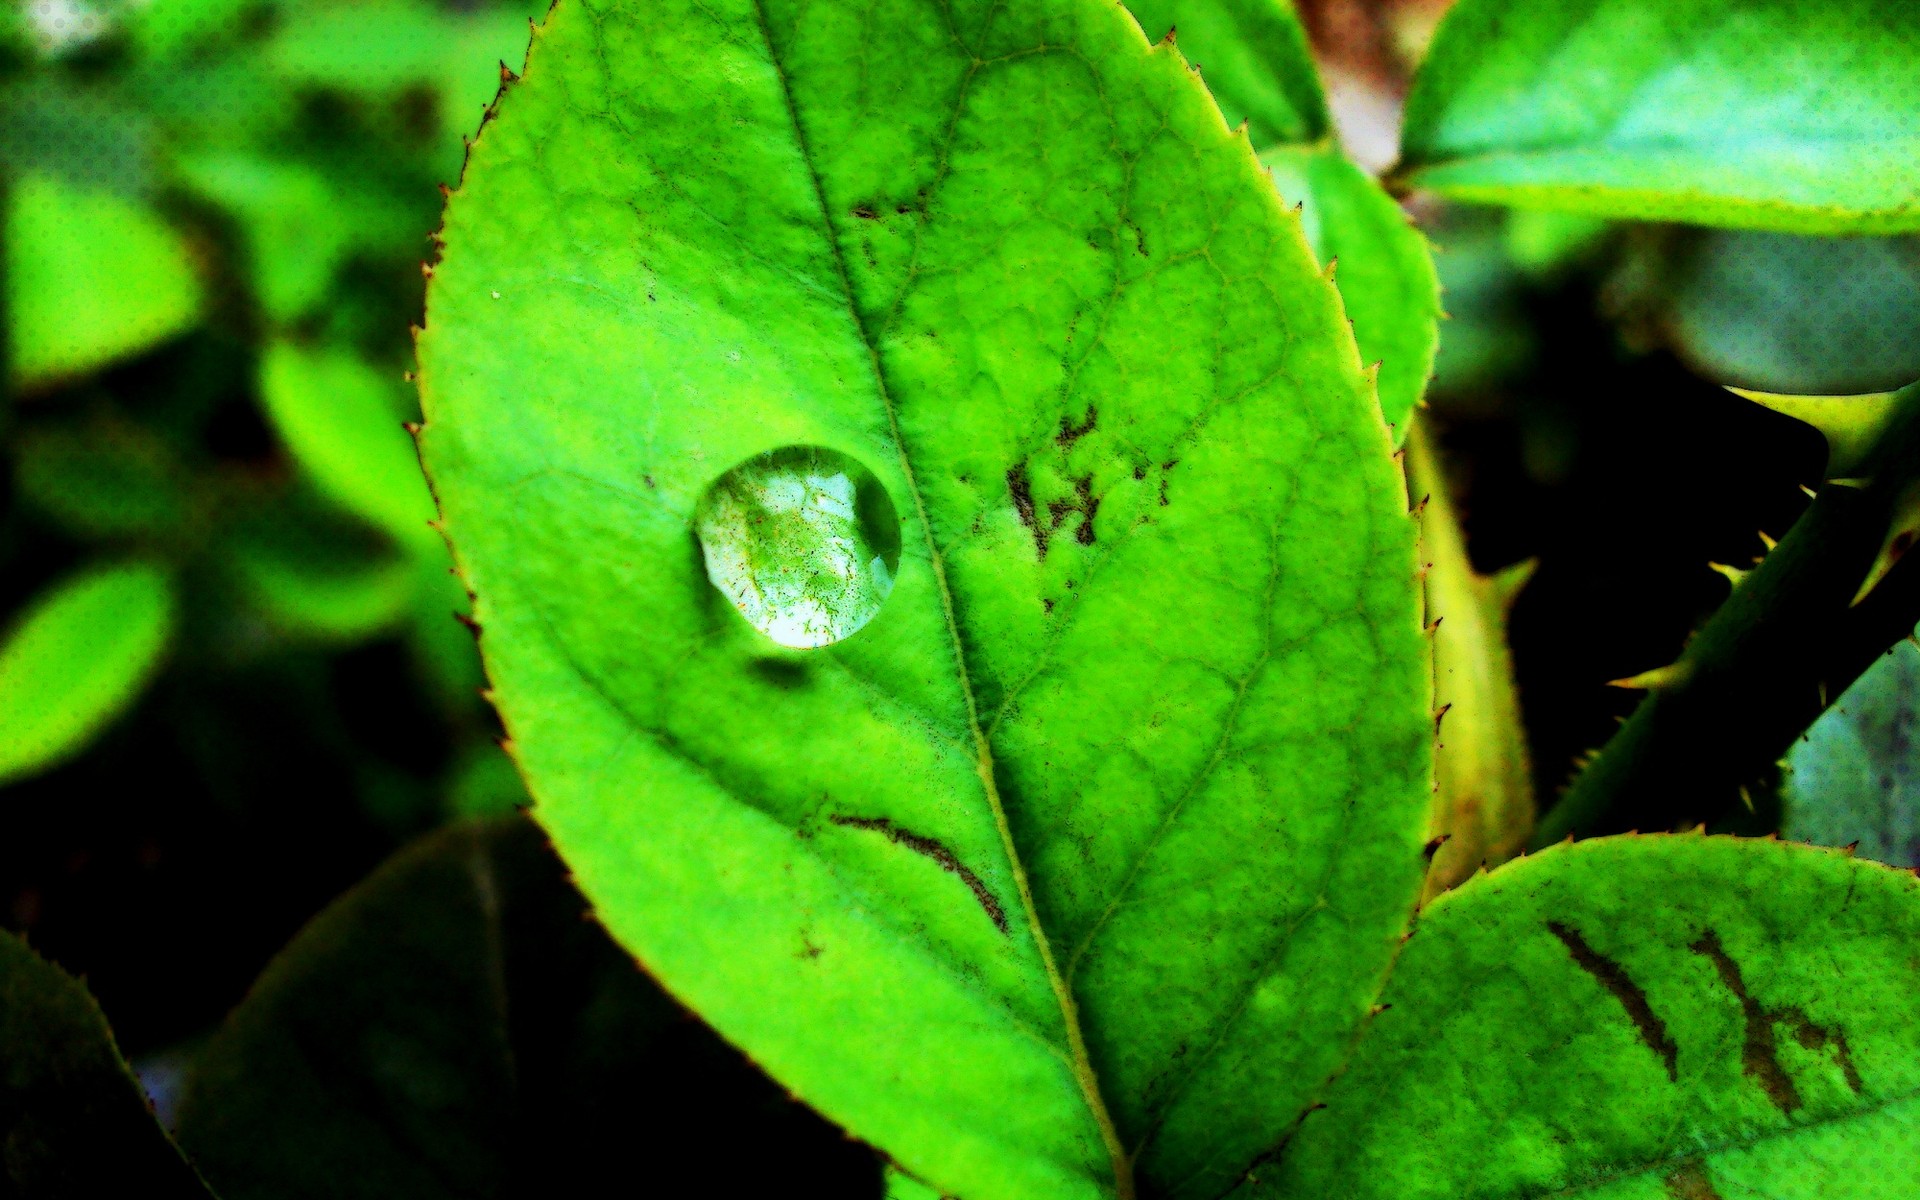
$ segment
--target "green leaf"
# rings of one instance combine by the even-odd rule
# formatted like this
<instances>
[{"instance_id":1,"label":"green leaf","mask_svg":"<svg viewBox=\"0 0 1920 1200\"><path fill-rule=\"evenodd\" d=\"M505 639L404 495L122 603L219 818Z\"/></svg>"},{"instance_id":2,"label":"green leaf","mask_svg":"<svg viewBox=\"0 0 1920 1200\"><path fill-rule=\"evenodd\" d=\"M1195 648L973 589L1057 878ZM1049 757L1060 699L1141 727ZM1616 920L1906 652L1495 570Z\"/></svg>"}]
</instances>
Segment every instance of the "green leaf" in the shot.
<instances>
[{"instance_id":1,"label":"green leaf","mask_svg":"<svg viewBox=\"0 0 1920 1200\"><path fill-rule=\"evenodd\" d=\"M1920 231L1920 77L1912 68L1920 52L1920 7L1865 0L1461 0L1442 22L1407 104L1400 173L1408 184L1458 199L1643 220L1662 220L1807 233Z\"/></svg>"},{"instance_id":2,"label":"green leaf","mask_svg":"<svg viewBox=\"0 0 1920 1200\"><path fill-rule=\"evenodd\" d=\"M1332 124L1307 37L1290 0L1132 0L1127 6L1151 40L1175 31L1183 55L1195 64L1231 127L1246 123L1253 146L1331 144Z\"/></svg>"},{"instance_id":3,"label":"green leaf","mask_svg":"<svg viewBox=\"0 0 1920 1200\"><path fill-rule=\"evenodd\" d=\"M227 561L248 601L284 633L350 641L368 637L395 626L410 615L416 593L423 583L421 565L411 558L383 548L370 551L315 530L302 530L291 523L239 537L232 546Z\"/></svg>"},{"instance_id":4,"label":"green leaf","mask_svg":"<svg viewBox=\"0 0 1920 1200\"><path fill-rule=\"evenodd\" d=\"M409 547L431 546L436 539L427 525L433 518L433 507L412 442L403 427L405 391L396 373L388 374L347 351L276 340L269 345L262 361L260 388L267 414L287 449L320 489L341 505Z\"/></svg>"},{"instance_id":5,"label":"green leaf","mask_svg":"<svg viewBox=\"0 0 1920 1200\"><path fill-rule=\"evenodd\" d=\"M1616 226L1603 219L1582 214L1529 209L1511 209L1506 214L1506 250L1515 265L1533 276L1550 277L1591 256Z\"/></svg>"},{"instance_id":6,"label":"green leaf","mask_svg":"<svg viewBox=\"0 0 1920 1200\"><path fill-rule=\"evenodd\" d=\"M1273 170L1275 185L1287 202L1299 204L1317 258L1333 272L1364 361L1378 366L1376 382L1382 414L1394 431L1395 442L1403 442L1433 370L1439 340L1440 288L1432 254L1424 236L1379 183L1336 150L1278 146L1262 154L1262 162Z\"/></svg>"},{"instance_id":7,"label":"green leaf","mask_svg":"<svg viewBox=\"0 0 1920 1200\"><path fill-rule=\"evenodd\" d=\"M977 1197L1127 1195L1216 1196L1311 1103L1371 999L1418 887L1431 725L1404 487L1335 294L1257 162L1170 46L1150 47L1126 13L1100 0L819 7L563 1L536 37L525 80L506 93L450 206L421 346L425 454L475 603L496 696L545 824L610 927L664 982L799 1094L937 1189ZM752 627L708 580L693 522L704 493L735 465L780 446L820 446L858 461L883 485L901 521L899 571L880 613L854 635L810 651L784 650Z\"/></svg>"},{"instance_id":8,"label":"green leaf","mask_svg":"<svg viewBox=\"0 0 1920 1200\"><path fill-rule=\"evenodd\" d=\"M11 372L17 386L36 387L86 373L175 336L194 325L201 305L201 288L183 240L155 214L136 201L107 191L79 188L38 172L14 180L5 213L6 295Z\"/></svg>"},{"instance_id":9,"label":"green leaf","mask_svg":"<svg viewBox=\"0 0 1920 1200\"><path fill-rule=\"evenodd\" d=\"M1507 637L1508 613L1535 564L1530 560L1490 577L1476 573L1468 556L1464 536L1423 422L1416 425L1407 448L1410 493L1419 507L1427 616L1434 644L1434 700L1438 711L1434 801L1427 832L1430 846L1438 839L1425 888L1428 898L1460 883L1484 865L1495 866L1523 850L1535 816L1531 766Z\"/></svg>"},{"instance_id":10,"label":"green leaf","mask_svg":"<svg viewBox=\"0 0 1920 1200\"><path fill-rule=\"evenodd\" d=\"M157 669L173 630L175 600L166 572L145 563L94 568L66 580L36 598L0 642L0 783L47 768L77 753L136 698Z\"/></svg>"},{"instance_id":11,"label":"green leaf","mask_svg":"<svg viewBox=\"0 0 1920 1200\"><path fill-rule=\"evenodd\" d=\"M139 1196L167 1200L208 1200L209 1194L157 1123L134 1076L116 1048L106 1020L83 985L40 957L15 935L0 930L0 1149L0 1191L13 1200L58 1200L86 1196Z\"/></svg>"},{"instance_id":12,"label":"green leaf","mask_svg":"<svg viewBox=\"0 0 1920 1200\"><path fill-rule=\"evenodd\" d=\"M299 6L275 33L265 52L277 76L292 82L376 94L395 92L411 84L435 87L443 124L464 134L472 129L500 86L499 64L523 61L529 38L528 19L546 11L546 0L514 0L453 10L424 0L363 0L353 4Z\"/></svg>"},{"instance_id":13,"label":"green leaf","mask_svg":"<svg viewBox=\"0 0 1920 1200\"><path fill-rule=\"evenodd\" d=\"M370 244L391 250L414 243L419 233L408 211L382 204L364 191L343 192L317 167L241 153L215 153L190 158L178 167L184 184L232 214L240 227L254 290L269 320L279 323L291 322L329 301L337 271L357 247Z\"/></svg>"},{"instance_id":14,"label":"green leaf","mask_svg":"<svg viewBox=\"0 0 1920 1200\"><path fill-rule=\"evenodd\" d=\"M1920 645L1904 639L1856 680L1790 750L1782 766L1783 837L1841 847L1856 843L1861 856L1905 867L1920 867L1920 757L1914 749L1920 744Z\"/></svg>"},{"instance_id":15,"label":"green leaf","mask_svg":"<svg viewBox=\"0 0 1920 1200\"><path fill-rule=\"evenodd\" d=\"M1509 865L1442 897L1424 911L1400 958L1381 1010L1322 1110L1309 1115L1277 1164L1257 1171L1252 1196L1474 1200L1545 1196L1662 1200L1765 1196L1781 1200L1894 1200L1912 1189L1899 1165L1920 1152L1920 1028L1912 999L1920 985L1920 883L1911 875L1814 847L1687 835L1598 839L1560 846Z\"/></svg>"},{"instance_id":16,"label":"green leaf","mask_svg":"<svg viewBox=\"0 0 1920 1200\"><path fill-rule=\"evenodd\" d=\"M1376 382L1382 413L1400 443L1431 374L1438 340L1439 286L1428 244L1394 200L1335 146L1327 107L1305 33L1289 0L1149 0L1128 5L1150 37L1177 27L1179 49L1199 67L1230 126L1246 122L1249 137L1288 204L1300 206L1310 242L1322 265L1338 264L1337 280L1365 364L1381 364Z\"/></svg>"},{"instance_id":17,"label":"green leaf","mask_svg":"<svg viewBox=\"0 0 1920 1200\"><path fill-rule=\"evenodd\" d=\"M457 1198L595 1194L611 1179L693 1179L728 1172L726 1194L878 1195L880 1186L873 1156L800 1107L660 992L586 915L585 905L530 820L514 818L452 826L408 848L323 912L276 958L198 1060L180 1111L179 1140L225 1200L382 1197Z\"/></svg>"},{"instance_id":18,"label":"green leaf","mask_svg":"<svg viewBox=\"0 0 1920 1200\"><path fill-rule=\"evenodd\" d=\"M1763 232L1679 229L1640 240L1638 255L1621 279L1638 286L1629 306L1645 310L1661 337L1698 373L1717 382L1774 393L1845 395L1892 390L1920 377L1920 237L1874 238L1805 237Z\"/></svg>"},{"instance_id":19,"label":"green leaf","mask_svg":"<svg viewBox=\"0 0 1920 1200\"><path fill-rule=\"evenodd\" d=\"M178 533L202 515L201 503L191 478L167 441L133 422L98 418L77 424L28 427L13 438L19 494L66 529L84 538L163 537Z\"/></svg>"}]
</instances>

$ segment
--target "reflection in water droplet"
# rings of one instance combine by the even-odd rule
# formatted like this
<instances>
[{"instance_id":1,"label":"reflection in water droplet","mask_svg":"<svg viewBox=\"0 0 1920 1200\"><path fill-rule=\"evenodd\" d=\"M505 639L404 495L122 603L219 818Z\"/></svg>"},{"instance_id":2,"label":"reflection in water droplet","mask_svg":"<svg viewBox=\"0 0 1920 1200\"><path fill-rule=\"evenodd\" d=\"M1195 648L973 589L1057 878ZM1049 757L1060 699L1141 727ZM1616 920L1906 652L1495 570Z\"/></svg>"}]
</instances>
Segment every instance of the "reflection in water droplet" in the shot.
<instances>
[{"instance_id":1,"label":"reflection in water droplet","mask_svg":"<svg viewBox=\"0 0 1920 1200\"><path fill-rule=\"evenodd\" d=\"M876 615L892 589L900 547L899 518L883 486L863 465L846 455L822 447L792 446L763 453L729 470L712 484L696 511L695 524L709 578L753 626L780 645L803 648L826 646L854 634Z\"/></svg>"}]
</instances>

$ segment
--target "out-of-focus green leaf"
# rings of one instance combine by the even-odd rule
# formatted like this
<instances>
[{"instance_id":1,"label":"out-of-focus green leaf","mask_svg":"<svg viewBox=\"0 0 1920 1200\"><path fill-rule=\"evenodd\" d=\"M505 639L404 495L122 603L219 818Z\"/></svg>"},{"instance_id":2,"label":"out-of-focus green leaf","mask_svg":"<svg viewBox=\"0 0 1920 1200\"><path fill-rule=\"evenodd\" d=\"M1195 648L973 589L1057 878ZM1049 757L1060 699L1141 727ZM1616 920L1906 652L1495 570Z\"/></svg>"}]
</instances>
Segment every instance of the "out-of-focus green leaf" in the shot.
<instances>
[{"instance_id":1,"label":"out-of-focus green leaf","mask_svg":"<svg viewBox=\"0 0 1920 1200\"><path fill-rule=\"evenodd\" d=\"M1279 146L1261 155L1284 199L1302 206L1302 217L1317 257L1333 272L1365 363L1379 365L1376 382L1383 416L1393 428L1396 442L1403 441L1431 374L1439 341L1440 289L1433 258L1426 241L1401 208L1374 180L1337 150Z\"/></svg>"},{"instance_id":2,"label":"out-of-focus green leaf","mask_svg":"<svg viewBox=\"0 0 1920 1200\"><path fill-rule=\"evenodd\" d=\"M470 747L451 771L447 799L447 812L455 818L488 818L504 816L531 806L532 801L510 756L499 746L483 742Z\"/></svg>"},{"instance_id":3,"label":"out-of-focus green leaf","mask_svg":"<svg viewBox=\"0 0 1920 1200\"><path fill-rule=\"evenodd\" d=\"M1846 395L1895 389L1920 378L1920 237L1868 238L1805 237L1774 233L1719 230L1675 230L1641 240L1634 269L1643 282L1632 304L1649 312L1661 335L1700 374L1721 383L1773 393Z\"/></svg>"},{"instance_id":4,"label":"out-of-focus green leaf","mask_svg":"<svg viewBox=\"0 0 1920 1200\"><path fill-rule=\"evenodd\" d=\"M83 985L43 959L15 935L0 930L0 1194L11 1200L79 1200L84 1197L140 1197L155 1200L212 1200L208 1192L156 1122L135 1077L118 1052L106 1020Z\"/></svg>"},{"instance_id":5,"label":"out-of-focus green leaf","mask_svg":"<svg viewBox=\"0 0 1920 1200\"><path fill-rule=\"evenodd\" d=\"M402 852L322 913L276 958L200 1057L182 1105L178 1138L223 1200L346 1200L396 1197L429 1200L598 1195L615 1179L644 1194L657 1182L723 1193L879 1196L879 1169L871 1154L792 1101L661 992L594 922L532 822L516 818L452 826ZM692 1183L720 1173L724 1186Z\"/></svg>"},{"instance_id":6,"label":"out-of-focus green leaf","mask_svg":"<svg viewBox=\"0 0 1920 1200\"><path fill-rule=\"evenodd\" d=\"M1434 642L1434 700L1439 716L1435 758L1435 797L1428 829L1428 840L1445 839L1434 852L1425 889L1428 898L1464 881L1483 865L1496 866L1523 850L1535 817L1531 766L1507 641L1507 614L1533 566L1530 561L1493 577L1478 575L1468 558L1464 538L1431 444L1417 425L1407 446L1410 493L1420 510L1427 618Z\"/></svg>"},{"instance_id":7,"label":"out-of-focus green leaf","mask_svg":"<svg viewBox=\"0 0 1920 1200\"><path fill-rule=\"evenodd\" d=\"M1128 7L1151 40L1177 30L1177 42L1185 55L1201 72L1230 127L1247 124L1249 140L1255 148L1331 142L1332 124L1306 35L1290 0L1129 0Z\"/></svg>"},{"instance_id":8,"label":"out-of-focus green leaf","mask_svg":"<svg viewBox=\"0 0 1920 1200\"><path fill-rule=\"evenodd\" d=\"M1904 639L1863 674L1814 724L1790 750L1782 766L1783 837L1832 846L1856 844L1862 856L1903 867L1920 868L1920 645Z\"/></svg>"},{"instance_id":9,"label":"out-of-focus green leaf","mask_svg":"<svg viewBox=\"0 0 1920 1200\"><path fill-rule=\"evenodd\" d=\"M1455 198L1641 220L1663 220L1809 233L1888 232L1920 229L1920 5L1862 0L1460 0L1443 20L1407 103L1401 172L1408 182Z\"/></svg>"},{"instance_id":10,"label":"out-of-focus green leaf","mask_svg":"<svg viewBox=\"0 0 1920 1200\"><path fill-rule=\"evenodd\" d=\"M173 629L175 603L171 584L164 570L149 564L128 564L91 570L66 580L35 599L0 640L0 782L49 767L78 751L136 698L158 666Z\"/></svg>"},{"instance_id":11,"label":"out-of-focus green leaf","mask_svg":"<svg viewBox=\"0 0 1920 1200\"><path fill-rule=\"evenodd\" d=\"M35 71L0 80L0 168L11 181L33 174L48 175L78 187L107 190L121 195L144 195L158 183L155 159L157 138L151 117L116 90L93 86L62 73ZM13 6L0 6L0 12L15 11Z\"/></svg>"},{"instance_id":12,"label":"out-of-focus green leaf","mask_svg":"<svg viewBox=\"0 0 1920 1200\"><path fill-rule=\"evenodd\" d=\"M418 0L362 0L358 3L305 6L295 11L276 32L265 53L279 76L291 82L369 93L390 93L414 84L435 88L446 127L464 133L477 127L482 111L499 89L501 63L516 70L524 60L529 40L529 19L546 11L545 0L478 6L459 11Z\"/></svg>"},{"instance_id":13,"label":"out-of-focus green leaf","mask_svg":"<svg viewBox=\"0 0 1920 1200\"><path fill-rule=\"evenodd\" d=\"M1399 959L1379 1012L1326 1098L1245 1194L1294 1200L1509 1200L1525 1196L1596 1200L1901 1200L1913 1191L1906 1165L1920 1154L1920 884L1912 874L1806 845L1685 835L1596 839L1558 846L1510 864L1441 897L1425 910Z\"/></svg>"},{"instance_id":14,"label":"out-of-focus green leaf","mask_svg":"<svg viewBox=\"0 0 1920 1200\"><path fill-rule=\"evenodd\" d=\"M1442 324L1432 389L1438 401L1454 412L1482 412L1486 396L1526 369L1537 355L1536 334L1527 310L1526 274L1513 259L1504 224L1489 210L1453 207L1445 210L1432 232L1446 318Z\"/></svg>"},{"instance_id":15,"label":"out-of-focus green leaf","mask_svg":"<svg viewBox=\"0 0 1920 1200\"><path fill-rule=\"evenodd\" d=\"M1604 219L1583 214L1531 209L1514 209L1507 212L1506 243L1508 254L1517 266L1533 275L1549 276L1589 255L1615 226Z\"/></svg>"},{"instance_id":16,"label":"out-of-focus green leaf","mask_svg":"<svg viewBox=\"0 0 1920 1200\"><path fill-rule=\"evenodd\" d=\"M420 344L426 454L477 608L496 696L544 822L611 929L678 993L797 1092L935 1187L965 1196L1089 1200L1126 1191L1215 1198L1305 1112L1370 1005L1420 887L1432 728L1405 488L1337 295L1262 168L1171 45L1150 46L1126 12L1100 0L889 0L867 9L775 0L562 0L474 151L449 213ZM859 633L812 651L784 650L745 621L709 580L692 524L704 493L740 462L792 445L825 447L865 464L899 513L901 550L891 595ZM769 546L789 561L831 547Z\"/></svg>"},{"instance_id":17,"label":"out-of-focus green leaf","mask_svg":"<svg viewBox=\"0 0 1920 1200\"><path fill-rule=\"evenodd\" d=\"M1300 206L1310 243L1323 266L1338 264L1337 283L1364 362L1381 365L1375 382L1381 408L1398 444L1405 438L1412 411L1421 400L1433 368L1440 310L1438 281L1427 242L1392 198L1335 146L1325 99L1304 31L1289 0L1142 0L1128 5L1150 37L1177 27L1179 49L1198 66L1230 126L1246 123L1248 137L1288 204Z\"/></svg>"},{"instance_id":18,"label":"out-of-focus green leaf","mask_svg":"<svg viewBox=\"0 0 1920 1200\"><path fill-rule=\"evenodd\" d=\"M191 483L168 443L148 430L124 421L98 420L77 424L23 429L14 440L15 481L22 497L75 535L93 539L134 537L157 538L178 532L192 520L197 507Z\"/></svg>"},{"instance_id":19,"label":"out-of-focus green leaf","mask_svg":"<svg viewBox=\"0 0 1920 1200\"><path fill-rule=\"evenodd\" d=\"M210 46L224 51L237 38L249 10L261 7L261 0L148 0L129 4L127 27L138 52L158 63L169 65L204 54ZM186 69L197 69L203 64L196 62Z\"/></svg>"},{"instance_id":20,"label":"out-of-focus green leaf","mask_svg":"<svg viewBox=\"0 0 1920 1200\"><path fill-rule=\"evenodd\" d=\"M231 152L188 159L179 166L183 182L236 217L243 235L253 282L263 309L273 321L285 323L309 312L328 299L335 273L357 243L380 239L381 225L408 224L370 206L353 204L315 167Z\"/></svg>"},{"instance_id":21,"label":"out-of-focus green leaf","mask_svg":"<svg viewBox=\"0 0 1920 1200\"><path fill-rule=\"evenodd\" d=\"M465 710L486 686L480 655L470 623L473 602L453 572L443 544L420 551L420 560L425 577L416 593L415 618L409 630L409 642L423 672L449 706Z\"/></svg>"},{"instance_id":22,"label":"out-of-focus green leaf","mask_svg":"<svg viewBox=\"0 0 1920 1200\"><path fill-rule=\"evenodd\" d=\"M16 384L29 387L83 374L179 334L196 322L201 304L201 288L183 239L152 211L125 196L73 186L45 174L31 173L13 182L5 218L6 292L11 369Z\"/></svg>"},{"instance_id":23,"label":"out-of-focus green leaf","mask_svg":"<svg viewBox=\"0 0 1920 1200\"><path fill-rule=\"evenodd\" d=\"M238 538L228 561L249 601L284 633L341 640L359 640L395 626L409 615L422 575L413 558L392 551L345 546L316 532L279 528L270 535Z\"/></svg>"},{"instance_id":24,"label":"out-of-focus green leaf","mask_svg":"<svg viewBox=\"0 0 1920 1200\"><path fill-rule=\"evenodd\" d=\"M426 548L439 542L428 526L435 513L413 444L403 425L407 392L397 373L383 371L348 351L277 340L269 345L261 366L261 395L274 428L291 454L318 487L342 507L376 526L410 548Z\"/></svg>"}]
</instances>

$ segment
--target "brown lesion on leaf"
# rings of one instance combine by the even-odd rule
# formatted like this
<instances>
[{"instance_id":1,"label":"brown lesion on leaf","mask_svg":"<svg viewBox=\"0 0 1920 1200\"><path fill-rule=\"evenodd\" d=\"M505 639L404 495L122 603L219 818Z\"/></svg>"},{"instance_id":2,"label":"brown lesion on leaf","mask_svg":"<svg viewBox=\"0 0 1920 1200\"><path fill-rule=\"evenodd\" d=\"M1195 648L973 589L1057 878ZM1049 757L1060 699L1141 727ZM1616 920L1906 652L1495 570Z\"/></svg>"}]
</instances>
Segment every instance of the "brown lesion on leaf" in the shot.
<instances>
[{"instance_id":1,"label":"brown lesion on leaf","mask_svg":"<svg viewBox=\"0 0 1920 1200\"><path fill-rule=\"evenodd\" d=\"M1672 1200L1725 1200L1717 1190L1703 1160L1695 1158L1684 1162L1663 1180L1664 1188Z\"/></svg>"},{"instance_id":2,"label":"brown lesion on leaf","mask_svg":"<svg viewBox=\"0 0 1920 1200\"><path fill-rule=\"evenodd\" d=\"M1076 425L1066 414L1060 417L1060 428L1056 438L1057 443L1064 449L1069 449L1081 438L1095 429L1098 415L1096 406L1090 405L1083 421Z\"/></svg>"},{"instance_id":3,"label":"brown lesion on leaf","mask_svg":"<svg viewBox=\"0 0 1920 1200\"><path fill-rule=\"evenodd\" d=\"M1744 1028L1742 1059L1744 1073L1755 1079L1781 1113L1789 1115L1803 1104L1799 1090L1780 1062L1776 1026L1785 1025L1801 1047L1818 1052L1831 1052L1849 1088L1858 1095L1864 1089L1843 1030L1817 1023L1799 1006L1766 1007L1749 992L1740 967L1727 952L1716 930L1708 929L1688 947L1711 962L1722 982L1741 1005Z\"/></svg>"},{"instance_id":4,"label":"brown lesion on leaf","mask_svg":"<svg viewBox=\"0 0 1920 1200\"><path fill-rule=\"evenodd\" d=\"M1033 535L1038 559L1045 559L1054 534L1064 526L1069 515L1078 513L1079 519L1073 530L1075 540L1082 545L1092 545L1098 540L1094 522L1101 500L1093 494L1091 474L1074 478L1074 496L1048 502L1043 516L1037 509L1031 483L1024 463L1010 467L1005 477L1018 517Z\"/></svg>"},{"instance_id":5,"label":"brown lesion on leaf","mask_svg":"<svg viewBox=\"0 0 1920 1200\"><path fill-rule=\"evenodd\" d=\"M853 216L862 220L876 220L879 215L875 208L866 204L855 205L851 212Z\"/></svg>"},{"instance_id":6,"label":"brown lesion on leaf","mask_svg":"<svg viewBox=\"0 0 1920 1200\"><path fill-rule=\"evenodd\" d=\"M1038 557L1043 560L1046 555L1049 530L1042 525L1037 516L1031 485L1026 472L1025 463L1013 465L1006 473L1006 482L1020 520L1030 531L1034 538Z\"/></svg>"},{"instance_id":7,"label":"brown lesion on leaf","mask_svg":"<svg viewBox=\"0 0 1920 1200\"><path fill-rule=\"evenodd\" d=\"M1677 1082L1677 1046L1663 1020L1653 1011L1645 991L1629 975L1621 964L1595 950L1578 931L1560 922L1548 921L1547 928L1567 949L1576 965L1592 977L1621 1004L1642 1040L1663 1062L1670 1081Z\"/></svg>"},{"instance_id":8,"label":"brown lesion on leaf","mask_svg":"<svg viewBox=\"0 0 1920 1200\"><path fill-rule=\"evenodd\" d=\"M979 876L966 866L940 840L906 830L888 818L856 817L836 814L828 818L834 825L882 833L891 841L932 860L944 870L956 876L972 893L997 929L1003 934L1009 933L1010 927L1003 907Z\"/></svg>"}]
</instances>

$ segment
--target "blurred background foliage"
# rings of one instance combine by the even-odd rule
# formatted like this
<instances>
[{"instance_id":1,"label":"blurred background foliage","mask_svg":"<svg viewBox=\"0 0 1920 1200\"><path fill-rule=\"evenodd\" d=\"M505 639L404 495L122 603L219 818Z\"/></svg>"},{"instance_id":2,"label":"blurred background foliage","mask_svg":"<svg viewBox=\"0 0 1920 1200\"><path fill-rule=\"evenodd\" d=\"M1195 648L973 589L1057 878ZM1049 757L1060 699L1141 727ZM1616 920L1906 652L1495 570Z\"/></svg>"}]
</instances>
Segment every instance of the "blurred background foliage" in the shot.
<instances>
[{"instance_id":1,"label":"blurred background foliage","mask_svg":"<svg viewBox=\"0 0 1920 1200\"><path fill-rule=\"evenodd\" d=\"M130 1053L152 1052L204 1034L301 923L405 839L455 815L506 812L525 799L498 737L457 585L404 423L418 417L407 374L441 200L507 62L520 63L539 2L247 0L21 0L0 19L0 175L5 191L6 404L0 550L0 916L69 968L85 971Z\"/></svg>"},{"instance_id":2,"label":"blurred background foliage","mask_svg":"<svg viewBox=\"0 0 1920 1200\"><path fill-rule=\"evenodd\" d=\"M89 984L165 1115L184 1066L294 931L404 842L458 816L503 814L526 802L485 699L478 658L404 423L418 417L407 374L442 197L507 63L518 68L539 0L10 0L0 12L0 189L4 189L5 402L0 428L0 921ZM1445 207L1416 195L1408 205L1434 243L1449 315L1430 396L1429 435L1480 574L1538 561L1511 610L1510 634L1535 791L1549 802L1581 755L1603 742L1637 697L1604 684L1668 663L1731 586L1709 563L1744 567L1799 514L1823 473L1826 445L1810 427L1729 394L1723 383L1776 392L1871 393L1920 378L1920 238L1830 238L1617 225L1551 214ZM1374 169L1391 159L1400 98L1445 0L1317 0L1303 5L1345 145ZM1773 829L1778 809L1767 781L1655 815L1655 824Z\"/></svg>"}]
</instances>

